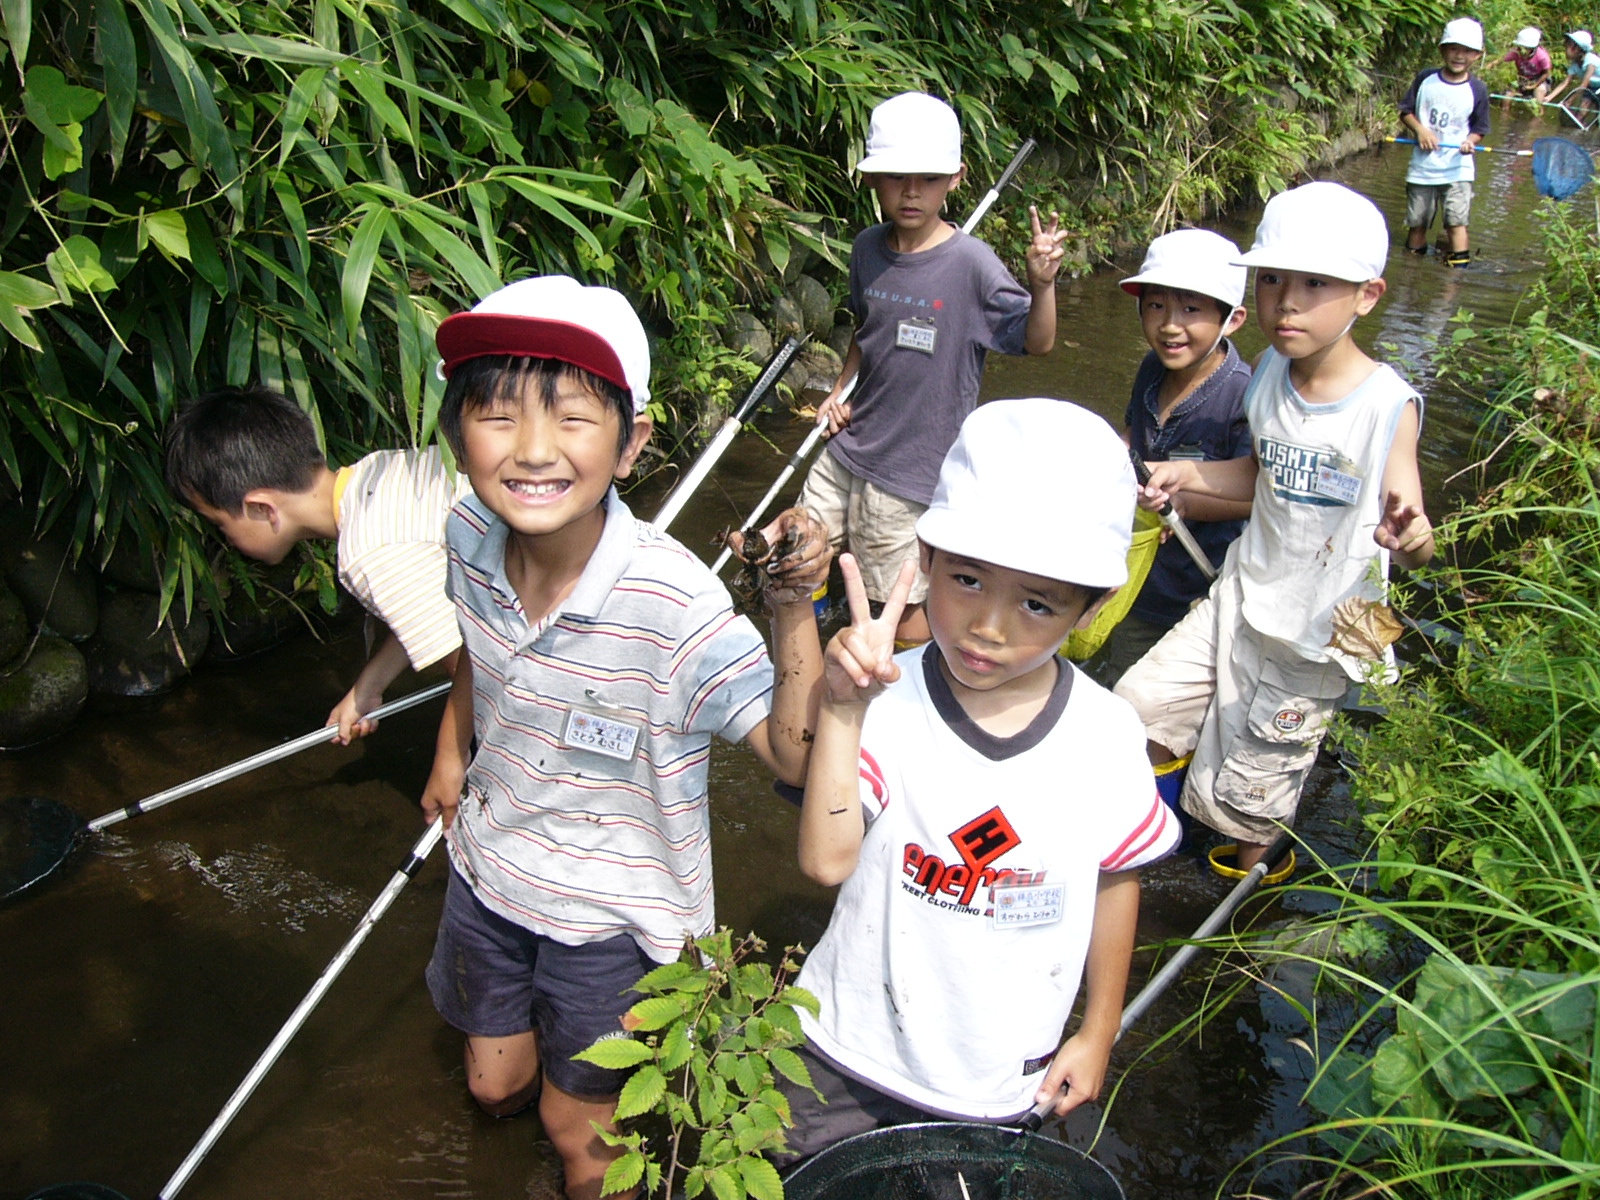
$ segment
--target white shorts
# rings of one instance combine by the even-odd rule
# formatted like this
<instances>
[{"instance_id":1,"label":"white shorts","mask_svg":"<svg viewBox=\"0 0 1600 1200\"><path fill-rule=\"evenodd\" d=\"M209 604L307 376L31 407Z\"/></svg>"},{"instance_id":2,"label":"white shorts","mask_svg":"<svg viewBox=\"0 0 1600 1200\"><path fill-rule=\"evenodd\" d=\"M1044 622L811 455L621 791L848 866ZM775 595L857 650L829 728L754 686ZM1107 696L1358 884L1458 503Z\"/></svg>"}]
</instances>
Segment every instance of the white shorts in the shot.
<instances>
[{"instance_id":1,"label":"white shorts","mask_svg":"<svg viewBox=\"0 0 1600 1200\"><path fill-rule=\"evenodd\" d=\"M915 524L927 506L887 492L856 474L824 449L808 474L798 502L826 524L834 551L847 547L859 564L868 599L881 603L887 600L904 562L920 560ZM928 578L919 570L908 601L916 605L926 598Z\"/></svg>"},{"instance_id":2,"label":"white shorts","mask_svg":"<svg viewBox=\"0 0 1600 1200\"><path fill-rule=\"evenodd\" d=\"M1114 691L1134 705L1150 739L1178 755L1194 754L1181 798L1183 809L1226 837L1257 844L1270 843L1283 828L1292 826L1304 782L1328 727L1349 689L1350 680L1338 662L1309 662L1284 643L1258 633L1243 621L1238 574L1225 566L1223 576L1204 599L1119 681Z\"/></svg>"}]
</instances>

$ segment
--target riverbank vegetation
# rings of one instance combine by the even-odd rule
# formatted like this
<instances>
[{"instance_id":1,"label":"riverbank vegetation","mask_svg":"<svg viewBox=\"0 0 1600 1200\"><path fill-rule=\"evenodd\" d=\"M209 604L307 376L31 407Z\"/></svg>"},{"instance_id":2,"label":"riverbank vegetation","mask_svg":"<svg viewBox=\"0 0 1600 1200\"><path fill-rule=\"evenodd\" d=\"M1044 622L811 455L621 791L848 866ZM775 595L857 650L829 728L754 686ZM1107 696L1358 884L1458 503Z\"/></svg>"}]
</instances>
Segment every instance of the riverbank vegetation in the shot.
<instances>
[{"instance_id":1,"label":"riverbank vegetation","mask_svg":"<svg viewBox=\"0 0 1600 1200\"><path fill-rule=\"evenodd\" d=\"M428 0L381 6L326 0L287 5L258 0L8 0L0 56L4 130L0 254L0 475L34 526L60 525L98 563L126 536L151 549L164 596L211 596L213 540L164 493L158 465L160 433L178 399L221 383L258 379L287 390L316 417L335 462L380 446L430 442L441 385L431 370L435 324L517 273L560 271L620 287L641 306L656 337L663 446L699 427L747 370L718 341L733 307L764 302L803 261L837 259L846 238L872 215L847 173L873 103L896 90L921 86L951 96L962 112L974 182L992 178L1024 135L1050 149L1038 192L1076 201L1065 215L1085 231L1151 216L1170 222L1285 179L1321 136L1306 113L1372 87L1367 74L1387 52L1413 58L1449 7L1441 0L1124 1L1038 9L980 0L874 6L816 0L629 0L605 7L554 0ZM326 561L309 552L296 586L328 595ZM241 582L260 577L234 558Z\"/></svg>"},{"instance_id":2,"label":"riverbank vegetation","mask_svg":"<svg viewBox=\"0 0 1600 1200\"><path fill-rule=\"evenodd\" d=\"M1440 599L1439 619L1460 635L1419 639L1426 662L1398 686L1380 689L1386 719L1344 732L1343 747L1354 760L1352 787L1373 840L1370 860L1307 880L1332 911L1290 934L1271 930L1251 950L1272 981L1293 961L1321 973L1305 1011L1316 1078L1308 1099L1322 1119L1303 1135L1262 1151L1263 1158L1291 1152L1316 1181L1302 1196L1455 1198L1589 1196L1600 1186L1600 669L1600 345L1600 246L1589 206L1544 205L1548 272L1507 328L1481 331L1463 314L1446 372L1492 401L1473 474L1478 497L1439 526L1444 553L1411 593L1408 609L1430 593Z\"/></svg>"}]
</instances>

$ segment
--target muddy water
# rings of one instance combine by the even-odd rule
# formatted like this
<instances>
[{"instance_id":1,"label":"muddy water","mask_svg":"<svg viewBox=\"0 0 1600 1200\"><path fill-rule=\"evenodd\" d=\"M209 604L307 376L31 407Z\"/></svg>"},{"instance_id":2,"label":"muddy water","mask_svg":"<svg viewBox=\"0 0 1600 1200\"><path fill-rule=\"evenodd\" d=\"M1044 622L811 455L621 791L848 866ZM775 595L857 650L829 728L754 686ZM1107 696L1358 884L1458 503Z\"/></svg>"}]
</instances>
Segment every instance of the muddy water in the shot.
<instances>
[{"instance_id":1,"label":"muddy water","mask_svg":"<svg viewBox=\"0 0 1600 1200\"><path fill-rule=\"evenodd\" d=\"M438 703L394 719L354 749L322 747L110 831L37 893L0 910L0 1198L70 1179L100 1180L136 1198L155 1195L365 910L420 831L415 803L428 769ZM442 853L404 893L183 1193L195 1197L503 1200L559 1195L558 1175L535 1119L489 1120L466 1100L458 1037L435 1017L421 979L444 890ZM1310 1064L1294 1022L1249 994L1199 1042L1145 1050L1200 1000L1208 971L1196 968L1118 1049L1115 1093L1054 1131L1105 1161L1133 1197L1210 1197L1233 1161L1305 1121L1298 1100ZM362 658L355 632L326 645L302 639L251 663L204 669L171 696L90 715L65 738L0 759L0 795L44 794L91 817L317 727ZM1398 252L1390 258L1388 296L1357 334L1380 358L1406 362L1426 392L1429 360L1458 308L1504 319L1537 271L1536 197L1525 159L1485 155L1472 220L1479 265L1462 273ZM774 943L814 942L826 923L831 894L806 882L792 864L796 821L743 748L718 747L712 781L719 916L737 930L755 929ZM993 361L985 396L1048 395L1073 398L1118 421L1142 345L1131 302L1108 270L1061 288L1061 346L1050 359ZM744 437L675 532L697 547L759 496L802 431L785 419L771 419L760 438ZM1146 944L1193 930L1225 892L1193 859L1179 857L1148 871L1140 933ZM1466 461L1480 406L1474 398L1432 392L1425 426L1423 470L1436 509L1442 479ZM1337 861L1354 851L1353 816L1334 771L1325 772L1306 799L1302 829L1317 852ZM1404 153L1394 148L1353 158L1329 173L1372 196L1396 221L1403 210ZM1526 145L1535 131L1496 115L1496 145ZM637 512L655 510L659 480L632 496ZM1255 212L1220 225L1246 245ZM1266 915L1283 918L1306 901L1288 894ZM1252 323L1238 340L1250 356L1264 344ZM1288 1175L1263 1180L1268 1195L1288 1191Z\"/></svg>"}]
</instances>

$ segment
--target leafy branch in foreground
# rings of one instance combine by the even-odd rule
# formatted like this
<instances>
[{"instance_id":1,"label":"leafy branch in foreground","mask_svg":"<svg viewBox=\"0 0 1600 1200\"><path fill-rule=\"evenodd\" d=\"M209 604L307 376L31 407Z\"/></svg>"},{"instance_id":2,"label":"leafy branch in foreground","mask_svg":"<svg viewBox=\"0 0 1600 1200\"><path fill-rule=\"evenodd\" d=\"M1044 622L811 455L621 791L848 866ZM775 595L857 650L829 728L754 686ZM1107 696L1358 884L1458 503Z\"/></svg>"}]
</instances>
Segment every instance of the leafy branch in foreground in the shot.
<instances>
[{"instance_id":1,"label":"leafy branch in foreground","mask_svg":"<svg viewBox=\"0 0 1600 1200\"><path fill-rule=\"evenodd\" d=\"M607 1036L574 1057L608 1069L635 1068L621 1092L615 1114L618 1123L654 1113L664 1116L670 1125L664 1165L644 1131L630 1130L614 1134L595 1126L606 1144L626 1150L607 1170L602 1191L606 1195L627 1191L643 1182L649 1194L672 1195L681 1175L682 1192L692 1199L709 1188L718 1200L783 1200L778 1172L764 1154L785 1147L785 1129L792 1125L788 1100L777 1088L777 1074L802 1087L813 1087L808 1070L793 1048L803 1040L797 1009L818 1012L816 997L790 983L798 969L799 947L787 947L777 967L756 959L766 944L751 933L735 943L729 930L723 928L710 936L686 942L679 961L655 968L634 986L644 997L622 1018L623 1029L645 1037Z\"/></svg>"}]
</instances>

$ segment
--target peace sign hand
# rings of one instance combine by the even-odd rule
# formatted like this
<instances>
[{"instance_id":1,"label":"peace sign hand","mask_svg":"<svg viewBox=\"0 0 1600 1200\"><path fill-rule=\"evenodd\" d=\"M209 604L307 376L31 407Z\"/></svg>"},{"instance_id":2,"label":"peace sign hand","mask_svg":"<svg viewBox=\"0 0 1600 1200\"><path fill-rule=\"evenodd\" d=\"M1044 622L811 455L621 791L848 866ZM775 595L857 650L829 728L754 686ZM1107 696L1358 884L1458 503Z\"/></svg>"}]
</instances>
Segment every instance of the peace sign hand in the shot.
<instances>
[{"instance_id":1,"label":"peace sign hand","mask_svg":"<svg viewBox=\"0 0 1600 1200\"><path fill-rule=\"evenodd\" d=\"M878 619L872 618L859 566L853 555L844 554L839 561L844 581L851 621L830 640L825 656L824 671L827 700L836 705L864 704L900 677L901 671L894 661L894 635L916 578L917 566L913 560L905 562Z\"/></svg>"},{"instance_id":2,"label":"peace sign hand","mask_svg":"<svg viewBox=\"0 0 1600 1200\"><path fill-rule=\"evenodd\" d=\"M1064 257L1064 242L1068 232L1060 228L1059 214L1052 211L1049 227L1042 226L1037 206L1030 205L1029 209L1031 222L1032 238L1026 254L1027 272L1030 284L1041 286L1055 281Z\"/></svg>"}]
</instances>

